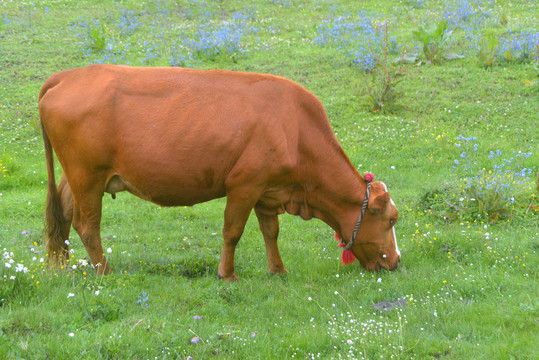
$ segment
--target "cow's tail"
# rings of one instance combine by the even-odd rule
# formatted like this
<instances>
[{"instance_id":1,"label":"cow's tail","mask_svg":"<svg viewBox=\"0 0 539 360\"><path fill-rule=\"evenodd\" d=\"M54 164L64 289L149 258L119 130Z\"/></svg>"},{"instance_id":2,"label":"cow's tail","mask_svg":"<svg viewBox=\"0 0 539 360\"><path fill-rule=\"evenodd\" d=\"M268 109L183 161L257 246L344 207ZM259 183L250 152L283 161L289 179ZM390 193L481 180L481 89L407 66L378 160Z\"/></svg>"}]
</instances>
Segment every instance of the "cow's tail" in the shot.
<instances>
[{"instance_id":1,"label":"cow's tail","mask_svg":"<svg viewBox=\"0 0 539 360\"><path fill-rule=\"evenodd\" d=\"M41 126L45 152L48 177L47 182L48 186L45 215L45 245L47 249L48 260L55 263L60 259L67 260L68 254L68 248L62 235L62 231L64 223L63 209L60 195L57 189L55 178L54 161L54 155L52 146L45 127L43 123L43 116L41 113ZM41 100L46 91L47 83L43 87L40 96L40 111L41 109Z\"/></svg>"}]
</instances>

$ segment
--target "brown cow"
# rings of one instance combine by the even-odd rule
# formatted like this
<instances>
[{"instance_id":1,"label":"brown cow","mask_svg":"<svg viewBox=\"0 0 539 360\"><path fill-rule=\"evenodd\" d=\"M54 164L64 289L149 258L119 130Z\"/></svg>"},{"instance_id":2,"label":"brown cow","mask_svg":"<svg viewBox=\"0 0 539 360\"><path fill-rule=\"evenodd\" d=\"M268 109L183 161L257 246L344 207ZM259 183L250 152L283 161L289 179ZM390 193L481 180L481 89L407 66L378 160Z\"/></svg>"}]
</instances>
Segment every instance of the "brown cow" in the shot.
<instances>
[{"instance_id":1,"label":"brown cow","mask_svg":"<svg viewBox=\"0 0 539 360\"><path fill-rule=\"evenodd\" d=\"M48 169L48 190L46 214L46 239L49 263L65 261L69 255L67 242L71 224L80 236L98 275L109 273L110 269L102 249L100 230L103 194L126 191L162 206L190 205L227 196L223 231L224 243L218 271L219 278L237 280L234 270L234 252L250 213L254 209L265 241L269 271L273 273L286 272L278 250L278 215L285 212L300 216L304 219L319 218L333 228L341 239L349 239L351 251L367 270L395 269L401 261L393 227L397 219L397 210L382 182L372 182L372 193L355 242L352 236L367 192L367 183L352 165L335 138L322 105L314 95L296 83L277 76L215 70L208 71L173 68L136 68L124 66L95 65L84 68L64 71L52 76L45 82L38 99ZM64 172L57 189L55 184L53 148Z\"/></svg>"}]
</instances>

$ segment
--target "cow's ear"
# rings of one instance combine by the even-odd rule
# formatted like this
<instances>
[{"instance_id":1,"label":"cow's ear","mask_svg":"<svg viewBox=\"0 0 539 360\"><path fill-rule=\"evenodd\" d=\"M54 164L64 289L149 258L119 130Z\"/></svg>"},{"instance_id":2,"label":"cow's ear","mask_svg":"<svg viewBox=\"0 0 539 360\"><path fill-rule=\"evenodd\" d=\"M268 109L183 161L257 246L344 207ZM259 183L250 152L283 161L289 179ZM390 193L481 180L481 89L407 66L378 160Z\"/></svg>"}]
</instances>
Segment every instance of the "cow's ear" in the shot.
<instances>
[{"instance_id":1,"label":"cow's ear","mask_svg":"<svg viewBox=\"0 0 539 360\"><path fill-rule=\"evenodd\" d=\"M368 206L368 210L373 214L377 214L383 212L386 208L390 200L390 197L389 192L385 192L385 193L377 196L370 200Z\"/></svg>"}]
</instances>

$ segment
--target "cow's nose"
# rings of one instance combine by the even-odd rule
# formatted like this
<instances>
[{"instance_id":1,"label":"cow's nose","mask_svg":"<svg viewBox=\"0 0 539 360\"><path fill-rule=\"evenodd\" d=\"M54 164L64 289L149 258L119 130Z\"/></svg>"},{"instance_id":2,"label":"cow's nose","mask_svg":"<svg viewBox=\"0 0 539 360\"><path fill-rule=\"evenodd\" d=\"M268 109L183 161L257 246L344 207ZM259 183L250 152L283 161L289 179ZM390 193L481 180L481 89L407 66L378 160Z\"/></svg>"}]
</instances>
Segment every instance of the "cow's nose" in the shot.
<instances>
[{"instance_id":1,"label":"cow's nose","mask_svg":"<svg viewBox=\"0 0 539 360\"><path fill-rule=\"evenodd\" d=\"M394 269L398 268L400 263L401 263L401 259L400 254L399 256L395 262L394 266L393 264L393 269Z\"/></svg>"},{"instance_id":2,"label":"cow's nose","mask_svg":"<svg viewBox=\"0 0 539 360\"><path fill-rule=\"evenodd\" d=\"M394 270L399 266L401 258L399 255L391 268L391 270Z\"/></svg>"}]
</instances>

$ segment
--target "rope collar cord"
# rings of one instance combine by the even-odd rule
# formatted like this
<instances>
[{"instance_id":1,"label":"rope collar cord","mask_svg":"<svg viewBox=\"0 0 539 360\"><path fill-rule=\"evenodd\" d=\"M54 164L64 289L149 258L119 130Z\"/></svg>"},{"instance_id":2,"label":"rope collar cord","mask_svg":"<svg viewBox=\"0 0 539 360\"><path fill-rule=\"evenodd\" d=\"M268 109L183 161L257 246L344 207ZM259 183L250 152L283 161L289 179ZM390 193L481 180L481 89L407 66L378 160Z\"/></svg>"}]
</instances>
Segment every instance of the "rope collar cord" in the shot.
<instances>
[{"instance_id":1,"label":"rope collar cord","mask_svg":"<svg viewBox=\"0 0 539 360\"><path fill-rule=\"evenodd\" d=\"M371 187L371 183L374 179L374 175L371 173L365 173L364 176L367 186L365 198L361 210L361 212L357 221L352 235L350 240L346 245L343 240L344 239L340 239L336 233L335 236L340 242L339 247L343 247L342 260L343 266L356 260L355 256L351 250L350 250L355 240L364 215L367 208L370 195Z\"/></svg>"}]
</instances>

